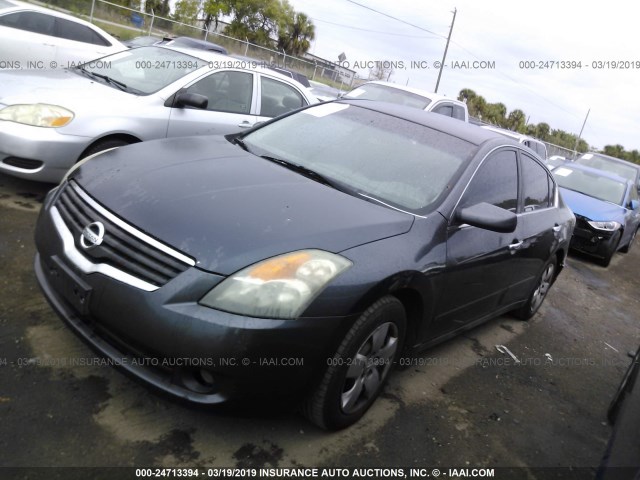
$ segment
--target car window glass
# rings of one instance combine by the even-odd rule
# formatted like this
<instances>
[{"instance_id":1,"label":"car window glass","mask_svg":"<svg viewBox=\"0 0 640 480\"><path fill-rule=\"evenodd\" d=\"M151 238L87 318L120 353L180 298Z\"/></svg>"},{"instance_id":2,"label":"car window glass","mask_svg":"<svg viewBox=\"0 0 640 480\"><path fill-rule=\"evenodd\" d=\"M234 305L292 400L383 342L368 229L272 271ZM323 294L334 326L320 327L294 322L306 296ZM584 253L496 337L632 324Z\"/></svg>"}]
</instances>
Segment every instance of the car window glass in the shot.
<instances>
[{"instance_id":1,"label":"car window glass","mask_svg":"<svg viewBox=\"0 0 640 480\"><path fill-rule=\"evenodd\" d=\"M350 191L356 196L421 214L437 205L439 200L449 193L456 179L478 147L455 136L397 117L349 104L329 103L314 106L285 117L247 134L243 139L250 151L258 156L265 155L285 160L312 170Z\"/></svg>"},{"instance_id":2,"label":"car window glass","mask_svg":"<svg viewBox=\"0 0 640 480\"><path fill-rule=\"evenodd\" d=\"M54 34L55 26L55 18L49 15L37 12L17 12L0 17L0 25L19 29L27 31L51 36Z\"/></svg>"},{"instance_id":3,"label":"car window glass","mask_svg":"<svg viewBox=\"0 0 640 480\"><path fill-rule=\"evenodd\" d=\"M79 24L65 19L57 18L56 20L56 25L55 36L67 39L90 44L105 46L110 46L110 43L103 38L90 28L84 25Z\"/></svg>"},{"instance_id":4,"label":"car window glass","mask_svg":"<svg viewBox=\"0 0 640 480\"><path fill-rule=\"evenodd\" d=\"M545 169L540 164L530 157L526 155L522 155L522 171L523 187L524 211L531 211L549 207L549 180Z\"/></svg>"},{"instance_id":5,"label":"car window glass","mask_svg":"<svg viewBox=\"0 0 640 480\"><path fill-rule=\"evenodd\" d=\"M307 103L299 92L292 87L282 82L263 76L261 79L261 105L260 116L274 117L306 105Z\"/></svg>"},{"instance_id":6,"label":"car window glass","mask_svg":"<svg viewBox=\"0 0 640 480\"><path fill-rule=\"evenodd\" d=\"M538 142L537 145L537 150L539 155L544 159L548 158L547 157L547 154L546 147L544 143Z\"/></svg>"},{"instance_id":7,"label":"car window glass","mask_svg":"<svg viewBox=\"0 0 640 480\"><path fill-rule=\"evenodd\" d=\"M453 116L453 106L449 104L443 104L433 109L433 112L436 113L451 117Z\"/></svg>"},{"instance_id":8,"label":"car window glass","mask_svg":"<svg viewBox=\"0 0 640 480\"><path fill-rule=\"evenodd\" d=\"M250 112L253 89L253 76L251 73L231 71L222 71L211 74L187 88L187 93L196 93L204 96L208 98L208 103L207 110L243 114L249 114Z\"/></svg>"},{"instance_id":9,"label":"car window glass","mask_svg":"<svg viewBox=\"0 0 640 480\"><path fill-rule=\"evenodd\" d=\"M367 83L345 94L345 98L355 98L365 100L374 100L397 104L415 108L424 109L431 103L431 99L422 96L417 94L392 87L371 83Z\"/></svg>"},{"instance_id":10,"label":"car window glass","mask_svg":"<svg viewBox=\"0 0 640 480\"><path fill-rule=\"evenodd\" d=\"M518 187L518 178L517 157L515 151L503 150L492 155L483 162L471 181L460 203L460 208L465 208L476 204L485 202L513 212L517 211Z\"/></svg>"},{"instance_id":11,"label":"car window glass","mask_svg":"<svg viewBox=\"0 0 640 480\"><path fill-rule=\"evenodd\" d=\"M612 160L595 154L587 154L576 160L576 163L598 169L613 173L622 177L633 181L640 182L638 178L639 173L637 167L632 164L626 164L621 161Z\"/></svg>"},{"instance_id":12,"label":"car window glass","mask_svg":"<svg viewBox=\"0 0 640 480\"><path fill-rule=\"evenodd\" d=\"M461 106L457 105L453 105L453 117L460 120L465 120L465 109Z\"/></svg>"}]
</instances>

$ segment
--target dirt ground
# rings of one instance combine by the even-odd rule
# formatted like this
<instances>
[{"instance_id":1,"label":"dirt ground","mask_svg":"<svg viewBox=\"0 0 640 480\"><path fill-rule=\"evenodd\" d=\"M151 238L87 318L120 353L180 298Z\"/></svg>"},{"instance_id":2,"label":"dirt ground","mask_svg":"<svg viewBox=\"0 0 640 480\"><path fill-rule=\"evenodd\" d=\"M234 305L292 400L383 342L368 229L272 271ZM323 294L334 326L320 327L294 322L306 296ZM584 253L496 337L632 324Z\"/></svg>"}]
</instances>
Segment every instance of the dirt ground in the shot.
<instances>
[{"instance_id":1,"label":"dirt ground","mask_svg":"<svg viewBox=\"0 0 640 480\"><path fill-rule=\"evenodd\" d=\"M33 229L43 196L51 186L0 176L0 467L0 477L35 478L32 469L9 470L5 467L124 467L307 467L438 468L446 473L448 468L508 468L494 478L593 478L612 430L606 423L606 408L630 360L626 354L640 345L638 278L640 243L629 255L617 254L608 270L596 265L589 259L573 256L537 316L528 324L503 316L415 358L410 368L394 373L382 397L359 423L344 431L329 434L314 427L291 409L224 411L195 409L166 400L110 367L100 365L92 351L71 333L51 310L39 290L33 271ZM521 361L520 365L495 349L504 344ZM58 478L71 478L69 471ZM46 478L57 478L49 471Z\"/></svg>"}]
</instances>

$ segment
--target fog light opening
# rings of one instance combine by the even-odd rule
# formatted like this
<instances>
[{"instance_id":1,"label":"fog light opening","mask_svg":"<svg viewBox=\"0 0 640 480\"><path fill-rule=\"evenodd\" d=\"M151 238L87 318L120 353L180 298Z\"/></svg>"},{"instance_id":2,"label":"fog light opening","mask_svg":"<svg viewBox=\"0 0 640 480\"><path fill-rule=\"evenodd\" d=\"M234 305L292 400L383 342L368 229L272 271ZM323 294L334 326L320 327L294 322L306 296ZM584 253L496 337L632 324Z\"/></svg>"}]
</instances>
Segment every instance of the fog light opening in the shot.
<instances>
[{"instance_id":1,"label":"fog light opening","mask_svg":"<svg viewBox=\"0 0 640 480\"><path fill-rule=\"evenodd\" d=\"M196 371L196 380L201 384L206 387L213 387L215 384L215 380L211 372L210 372L202 368Z\"/></svg>"}]
</instances>

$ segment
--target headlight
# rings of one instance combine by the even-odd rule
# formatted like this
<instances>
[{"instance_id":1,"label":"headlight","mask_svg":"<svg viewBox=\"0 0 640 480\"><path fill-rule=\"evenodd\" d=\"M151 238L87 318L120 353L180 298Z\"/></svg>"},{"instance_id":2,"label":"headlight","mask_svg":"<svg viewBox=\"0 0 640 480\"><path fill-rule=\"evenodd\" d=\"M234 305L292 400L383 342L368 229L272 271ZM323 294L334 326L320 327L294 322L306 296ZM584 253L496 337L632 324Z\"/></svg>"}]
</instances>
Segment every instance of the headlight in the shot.
<instances>
[{"instance_id":1,"label":"headlight","mask_svg":"<svg viewBox=\"0 0 640 480\"><path fill-rule=\"evenodd\" d=\"M237 314L257 317L287 319L297 318L333 279L351 266L352 262L340 256L320 250L302 250L268 259L246 268L229 277L215 287L200 300L200 304L213 308Z\"/></svg>"},{"instance_id":2,"label":"headlight","mask_svg":"<svg viewBox=\"0 0 640 480\"><path fill-rule=\"evenodd\" d=\"M115 149L120 147L113 147L108 149L97 152L82 159L72 166L65 174L63 178L60 183L61 184L65 183L65 182L72 173L84 164L98 156Z\"/></svg>"},{"instance_id":3,"label":"headlight","mask_svg":"<svg viewBox=\"0 0 640 480\"><path fill-rule=\"evenodd\" d=\"M9 106L0 110L0 120L4 120L38 127L57 128L67 125L74 117L74 113L60 106L44 104L19 104Z\"/></svg>"},{"instance_id":4,"label":"headlight","mask_svg":"<svg viewBox=\"0 0 640 480\"><path fill-rule=\"evenodd\" d=\"M613 221L588 221L589 225L597 230L601 230L611 232L618 230L621 226L621 224L617 222Z\"/></svg>"}]
</instances>

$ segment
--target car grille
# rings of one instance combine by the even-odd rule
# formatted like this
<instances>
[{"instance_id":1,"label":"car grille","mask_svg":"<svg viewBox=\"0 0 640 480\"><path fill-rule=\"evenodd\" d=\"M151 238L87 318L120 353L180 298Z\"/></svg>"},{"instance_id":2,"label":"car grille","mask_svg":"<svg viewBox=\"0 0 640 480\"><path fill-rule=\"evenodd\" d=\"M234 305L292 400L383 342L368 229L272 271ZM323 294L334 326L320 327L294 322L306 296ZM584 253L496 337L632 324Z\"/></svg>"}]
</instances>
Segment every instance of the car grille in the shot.
<instances>
[{"instance_id":1,"label":"car grille","mask_svg":"<svg viewBox=\"0 0 640 480\"><path fill-rule=\"evenodd\" d=\"M62 219L72 234L76 248L84 255L91 260L110 265L115 268L153 285L160 287L195 263L187 263L177 258L184 255L168 247L161 249L157 248L143 239L145 235L113 216L116 220L112 221L107 215L99 211L80 194L84 192L75 184L67 183L59 195L55 205ZM102 243L89 249L83 248L80 244L80 238L85 227L94 222L101 222L104 226L104 237ZM138 235L130 233L135 231Z\"/></svg>"}]
</instances>

